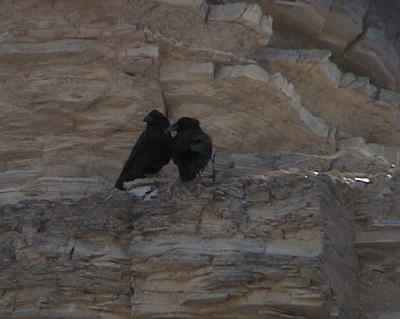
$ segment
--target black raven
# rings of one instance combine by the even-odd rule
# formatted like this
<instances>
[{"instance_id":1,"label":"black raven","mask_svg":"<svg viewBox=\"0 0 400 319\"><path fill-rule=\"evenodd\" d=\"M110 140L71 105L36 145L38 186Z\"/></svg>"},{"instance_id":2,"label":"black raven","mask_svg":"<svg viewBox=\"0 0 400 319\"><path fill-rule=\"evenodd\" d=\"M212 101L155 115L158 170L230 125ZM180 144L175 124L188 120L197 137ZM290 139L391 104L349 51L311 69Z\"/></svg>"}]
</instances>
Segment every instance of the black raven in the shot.
<instances>
[{"instance_id":1,"label":"black raven","mask_svg":"<svg viewBox=\"0 0 400 319\"><path fill-rule=\"evenodd\" d=\"M124 181L131 181L138 178L144 178L149 175L158 173L164 165L168 164L171 157L172 136L168 130L170 124L168 119L163 114L156 110L153 110L142 120L147 123L146 128L137 141L130 154L115 185L116 189L124 190L123 185Z\"/></svg>"},{"instance_id":2,"label":"black raven","mask_svg":"<svg viewBox=\"0 0 400 319\"><path fill-rule=\"evenodd\" d=\"M177 133L173 140L172 147L172 157L173 161L178 167L180 177L182 181L189 181L194 179L206 166L212 155L212 142L210 137L200 128L200 124L197 119L186 117L182 117L169 129L172 131L177 131Z\"/></svg>"}]
</instances>

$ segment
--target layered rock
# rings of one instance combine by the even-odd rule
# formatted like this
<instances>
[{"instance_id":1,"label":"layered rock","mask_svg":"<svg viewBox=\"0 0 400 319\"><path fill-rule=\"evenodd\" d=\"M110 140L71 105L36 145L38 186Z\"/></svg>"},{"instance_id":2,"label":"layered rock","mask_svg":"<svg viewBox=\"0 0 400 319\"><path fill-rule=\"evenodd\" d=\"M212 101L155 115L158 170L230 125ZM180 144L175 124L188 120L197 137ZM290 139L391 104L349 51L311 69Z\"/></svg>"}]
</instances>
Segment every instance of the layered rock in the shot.
<instances>
[{"instance_id":1,"label":"layered rock","mask_svg":"<svg viewBox=\"0 0 400 319\"><path fill-rule=\"evenodd\" d=\"M398 94L395 92L377 88L371 84L368 78L359 77L351 73L343 73L329 60L330 52L325 50L286 50L267 48L256 50L254 56L260 63L264 64L274 72L282 72L292 82L302 98L303 105L314 114L340 130L342 136L364 137L367 142L386 145L399 145L399 122L400 114ZM358 125L353 125L356 120Z\"/></svg>"},{"instance_id":2,"label":"layered rock","mask_svg":"<svg viewBox=\"0 0 400 319\"><path fill-rule=\"evenodd\" d=\"M302 106L298 96L291 84L279 74L271 75L259 66L254 64L223 66L216 67L211 63L204 63L192 64L177 62L171 62L162 65L160 77L170 117L175 118L186 115L199 118L213 137L214 144L220 149L244 152L275 150L290 150L316 152L328 152L334 143L331 139L332 129ZM218 134L222 129L226 134Z\"/></svg>"},{"instance_id":3,"label":"layered rock","mask_svg":"<svg viewBox=\"0 0 400 319\"><path fill-rule=\"evenodd\" d=\"M142 2L115 2L94 7L89 3L83 4L77 0L68 3L39 2L31 1L8 6L12 14L2 19L2 25L9 31L0 44L1 82L1 133L2 185L0 198L5 202L16 202L27 197L39 196L49 199L78 197L109 188L128 153L130 147L144 126L142 119L149 110L155 108L165 112L163 93L159 80L160 59L189 54L192 59L203 59L210 55L220 62L220 57L231 60L238 54L255 47L261 38L264 45L271 34L270 21L255 5L241 5L240 21L219 19L217 14L205 25L206 17L201 15L202 6L184 6L180 3ZM187 25L198 29L194 33ZM23 19L29 11L29 20ZM211 8L208 12L212 14L216 9ZM229 40L236 39L237 43Z\"/></svg>"},{"instance_id":4,"label":"layered rock","mask_svg":"<svg viewBox=\"0 0 400 319\"><path fill-rule=\"evenodd\" d=\"M24 201L16 205L1 205L1 282L0 313L3 318L86 318L97 316L105 318L154 317L176 316L188 318L205 316L209 317L240 318L259 317L260 313L276 318L319 317L359 318L361 308L378 314L396 311L395 294L380 294L379 299L393 306L383 309L373 303L378 287L387 288L381 281L395 275L395 269L387 266L391 259L389 249L384 261L373 255L372 249L380 249L379 256L387 252L381 248L396 244L394 224L377 223L377 218L393 219L398 198L398 172L387 169L374 173L339 173L327 159L304 155L284 154L271 156L228 154L220 157L215 184L207 176L189 188L176 185L174 178L168 178L159 184L156 198L146 201L115 193L111 199L105 200L107 194L101 193L76 202L58 202L42 200ZM364 281L377 280L382 286L367 287ZM397 293L398 285L394 282L390 291ZM329 170L326 174L308 167ZM357 254L363 257L358 262ZM376 201L377 192L381 198Z\"/></svg>"},{"instance_id":5,"label":"layered rock","mask_svg":"<svg viewBox=\"0 0 400 319\"><path fill-rule=\"evenodd\" d=\"M353 1L307 1L300 0L296 1L270 1L270 10L276 22L274 30L278 31L273 44L281 48L317 47L322 48L328 48L334 51L336 60L342 65L351 68L362 75L370 77L375 84L390 89L399 89L400 69L399 48L397 36L400 26L396 17L400 9L396 1L385 1L387 2L361 0ZM303 33L303 37L293 37L290 33L294 31Z\"/></svg>"},{"instance_id":6,"label":"layered rock","mask_svg":"<svg viewBox=\"0 0 400 319\"><path fill-rule=\"evenodd\" d=\"M399 238L398 234L399 216L397 209L399 202L399 177L398 172L386 174L380 174L372 178L368 184L364 185L364 189L354 192L354 206L357 222L356 240L355 242L360 264L359 274L360 278L360 306L365 313L364 318L392 318L397 316L399 312L399 307L395 297L400 291L397 260L399 252L398 248Z\"/></svg>"},{"instance_id":7,"label":"layered rock","mask_svg":"<svg viewBox=\"0 0 400 319\"><path fill-rule=\"evenodd\" d=\"M343 267L351 267L330 256L321 265L320 260L326 246L321 234L334 235L334 228L325 233L323 219L328 218L326 204L340 215L341 208L329 205L335 198L333 181L310 172L289 173L284 171L272 171L263 175L252 175L251 170L235 178L235 169L218 176L216 184L198 184L190 191L176 190L172 179L160 185L159 198L146 202L133 200L117 194L108 202L98 195L72 204L54 203L47 201L26 201L17 205L3 205L1 213L2 258L0 312L3 318L89 317L98 316L106 318L153 317L177 316L182 317L258 317L260 313L278 318L297 317L318 318L331 309L331 296L326 294L332 282L320 274L337 262ZM337 276L338 283L351 280L344 271ZM338 299L339 310L347 306Z\"/></svg>"},{"instance_id":8,"label":"layered rock","mask_svg":"<svg viewBox=\"0 0 400 319\"><path fill-rule=\"evenodd\" d=\"M398 70L395 20L385 6L361 1L205 1L201 0L115 1L108 3L74 1L64 2L31 0L1 3L0 18L0 109L0 263L0 318L166 318L222 318L390 318L398 315L397 212L399 191L397 166L400 160L399 115ZM172 121L182 116L196 116L213 139L216 155L216 183L211 182L209 167L200 179L186 186L175 182L179 173L173 164L167 165L156 182L141 181L127 194L109 192L133 143L144 127L143 117L153 107L165 113Z\"/></svg>"}]
</instances>

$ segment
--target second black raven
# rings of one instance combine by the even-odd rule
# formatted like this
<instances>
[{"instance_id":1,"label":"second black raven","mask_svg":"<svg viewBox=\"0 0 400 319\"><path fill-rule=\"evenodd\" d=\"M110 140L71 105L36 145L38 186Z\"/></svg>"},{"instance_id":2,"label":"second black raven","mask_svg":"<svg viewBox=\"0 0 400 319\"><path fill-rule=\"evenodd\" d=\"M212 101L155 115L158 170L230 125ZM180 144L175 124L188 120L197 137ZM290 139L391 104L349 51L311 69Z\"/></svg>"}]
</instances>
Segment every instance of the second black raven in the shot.
<instances>
[{"instance_id":1,"label":"second black raven","mask_svg":"<svg viewBox=\"0 0 400 319\"><path fill-rule=\"evenodd\" d=\"M170 124L168 119L163 114L156 110L153 110L142 120L147 123L146 128L137 141L130 154L115 185L116 189L124 190L123 183L127 181L131 181L138 178L144 178L149 175L158 173L164 165L168 164L171 157L172 136L168 130Z\"/></svg>"},{"instance_id":2,"label":"second black raven","mask_svg":"<svg viewBox=\"0 0 400 319\"><path fill-rule=\"evenodd\" d=\"M182 117L169 129L172 131L177 131L177 135L174 137L172 145L172 157L173 161L178 167L180 177L183 182L192 180L205 168L212 156L212 142L210 137L201 129L199 121L196 119L188 117Z\"/></svg>"}]
</instances>

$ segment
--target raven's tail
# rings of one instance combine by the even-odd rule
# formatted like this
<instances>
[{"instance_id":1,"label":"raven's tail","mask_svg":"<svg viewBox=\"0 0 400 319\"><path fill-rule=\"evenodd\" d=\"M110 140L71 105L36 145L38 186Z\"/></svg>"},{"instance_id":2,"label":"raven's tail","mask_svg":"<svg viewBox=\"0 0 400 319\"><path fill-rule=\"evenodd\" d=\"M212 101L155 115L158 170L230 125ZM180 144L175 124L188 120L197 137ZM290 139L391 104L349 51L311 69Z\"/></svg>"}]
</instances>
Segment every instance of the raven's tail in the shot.
<instances>
[{"instance_id":1,"label":"raven's tail","mask_svg":"<svg viewBox=\"0 0 400 319\"><path fill-rule=\"evenodd\" d=\"M123 185L124 181L124 177L121 175L116 182L114 187L117 189L122 190L124 190Z\"/></svg>"}]
</instances>

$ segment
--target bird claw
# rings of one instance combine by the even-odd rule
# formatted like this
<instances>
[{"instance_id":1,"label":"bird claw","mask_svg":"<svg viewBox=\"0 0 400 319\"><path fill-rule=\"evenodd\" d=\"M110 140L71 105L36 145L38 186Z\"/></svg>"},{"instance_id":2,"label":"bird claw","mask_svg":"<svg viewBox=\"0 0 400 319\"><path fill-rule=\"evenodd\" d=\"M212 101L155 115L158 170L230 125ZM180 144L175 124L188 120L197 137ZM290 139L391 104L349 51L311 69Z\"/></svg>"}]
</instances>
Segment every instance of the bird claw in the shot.
<instances>
[{"instance_id":1,"label":"bird claw","mask_svg":"<svg viewBox=\"0 0 400 319\"><path fill-rule=\"evenodd\" d=\"M212 174L211 176L213 184L215 184L216 180L216 171L215 166L216 152L213 152L211 159L212 170Z\"/></svg>"}]
</instances>

